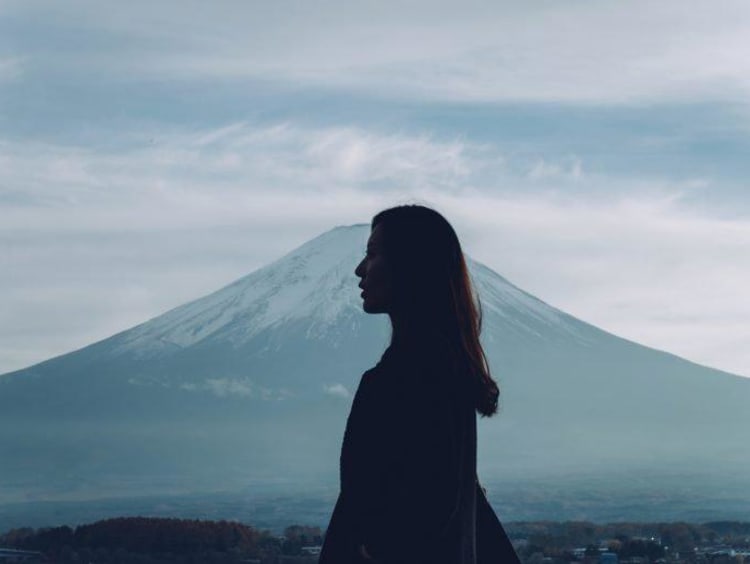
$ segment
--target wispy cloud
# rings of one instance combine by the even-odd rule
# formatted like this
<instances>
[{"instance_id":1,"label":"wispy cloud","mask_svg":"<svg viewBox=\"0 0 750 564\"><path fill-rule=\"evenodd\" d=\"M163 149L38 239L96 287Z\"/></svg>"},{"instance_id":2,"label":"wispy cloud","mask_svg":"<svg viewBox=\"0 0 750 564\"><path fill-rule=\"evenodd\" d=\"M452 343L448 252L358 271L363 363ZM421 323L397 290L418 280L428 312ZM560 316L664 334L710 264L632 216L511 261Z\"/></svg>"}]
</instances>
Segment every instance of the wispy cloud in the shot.
<instances>
[{"instance_id":1,"label":"wispy cloud","mask_svg":"<svg viewBox=\"0 0 750 564\"><path fill-rule=\"evenodd\" d=\"M3 229L37 229L51 226L50 218L64 210L64 220L57 222L57 228L76 231L100 227L108 230L114 226L129 230L171 228L195 224L222 225L243 219L258 206L282 205L299 196L365 190L359 197L428 187L454 189L467 179L479 146L468 147L460 141L441 141L418 135L377 134L355 128L339 127L308 129L282 124L262 128L240 123L199 133L173 132L155 138L144 136L129 149L104 152L91 149L35 143L21 144L0 141L0 156L6 172L0 198L6 209L13 211ZM132 221L135 210L139 219Z\"/></svg>"},{"instance_id":2,"label":"wispy cloud","mask_svg":"<svg viewBox=\"0 0 750 564\"><path fill-rule=\"evenodd\" d=\"M555 178L559 179L563 178L576 179L580 179L583 175L583 169L581 160L576 157L572 157L563 162L551 163L543 159L537 160L528 172L528 178L532 180Z\"/></svg>"},{"instance_id":3,"label":"wispy cloud","mask_svg":"<svg viewBox=\"0 0 750 564\"><path fill-rule=\"evenodd\" d=\"M351 394L347 388L343 385L339 383L336 383L331 385L326 385L324 388L324 392L331 395L347 399L351 397Z\"/></svg>"}]
</instances>

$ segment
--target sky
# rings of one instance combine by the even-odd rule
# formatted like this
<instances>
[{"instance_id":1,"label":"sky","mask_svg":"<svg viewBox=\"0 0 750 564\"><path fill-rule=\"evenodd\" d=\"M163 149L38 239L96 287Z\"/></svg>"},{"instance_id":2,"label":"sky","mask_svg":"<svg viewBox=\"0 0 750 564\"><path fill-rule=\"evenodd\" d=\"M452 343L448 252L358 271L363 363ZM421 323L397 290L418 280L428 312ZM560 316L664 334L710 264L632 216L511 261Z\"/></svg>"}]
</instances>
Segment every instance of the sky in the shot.
<instances>
[{"instance_id":1,"label":"sky","mask_svg":"<svg viewBox=\"0 0 750 564\"><path fill-rule=\"evenodd\" d=\"M380 208L420 202L442 212L456 228L465 252L544 301L621 337L750 378L750 4L743 0L709 3L688 1L374 1L69 1L0 0L0 373L18 369L95 342L212 291L264 265L334 226L368 222Z\"/></svg>"}]
</instances>

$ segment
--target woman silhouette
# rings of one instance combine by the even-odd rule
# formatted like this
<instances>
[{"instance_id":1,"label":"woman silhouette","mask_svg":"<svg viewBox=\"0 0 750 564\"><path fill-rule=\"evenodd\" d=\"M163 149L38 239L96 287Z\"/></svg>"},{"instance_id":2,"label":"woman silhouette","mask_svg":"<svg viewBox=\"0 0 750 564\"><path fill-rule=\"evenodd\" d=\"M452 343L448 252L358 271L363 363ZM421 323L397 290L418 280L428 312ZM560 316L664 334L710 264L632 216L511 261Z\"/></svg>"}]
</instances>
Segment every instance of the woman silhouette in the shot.
<instances>
[{"instance_id":1,"label":"woman silhouette","mask_svg":"<svg viewBox=\"0 0 750 564\"><path fill-rule=\"evenodd\" d=\"M340 457L340 492L325 537L318 564L517 564L519 560L476 477L476 412L488 417L496 413L499 390L491 376L479 338L482 310L474 298L465 260L455 231L442 215L422 205L402 205L384 210L373 216L366 255L354 271L361 280L364 312L388 314L392 325L391 342L377 365L362 375L347 421Z\"/></svg>"}]
</instances>

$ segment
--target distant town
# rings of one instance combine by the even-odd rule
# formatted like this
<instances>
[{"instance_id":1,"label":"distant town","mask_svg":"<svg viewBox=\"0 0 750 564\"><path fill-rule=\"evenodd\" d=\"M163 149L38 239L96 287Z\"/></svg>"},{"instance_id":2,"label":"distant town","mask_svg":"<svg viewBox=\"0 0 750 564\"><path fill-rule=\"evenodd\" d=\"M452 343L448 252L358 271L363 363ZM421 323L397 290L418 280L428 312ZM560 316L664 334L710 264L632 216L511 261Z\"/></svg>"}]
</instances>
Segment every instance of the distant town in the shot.
<instances>
[{"instance_id":1,"label":"distant town","mask_svg":"<svg viewBox=\"0 0 750 564\"><path fill-rule=\"evenodd\" d=\"M318 561L324 533L319 526L289 525L281 536L234 521L210 521L162 518L124 517L105 520L72 528L67 526L36 529L18 528L0 534L0 563L121 564L310 564ZM750 522L723 521L699 524L683 523L614 523L605 525L578 521L559 522L539 521L535 522L511 522L504 525L523 564L750 564Z\"/></svg>"},{"instance_id":2,"label":"distant town","mask_svg":"<svg viewBox=\"0 0 750 564\"><path fill-rule=\"evenodd\" d=\"M587 522L542 522L508 523L507 528L517 552L525 564L567 564L571 563L592 564L686 564L690 563L733 564L750 563L750 523L729 521L699 524L679 523L618 523L599 525Z\"/></svg>"}]
</instances>

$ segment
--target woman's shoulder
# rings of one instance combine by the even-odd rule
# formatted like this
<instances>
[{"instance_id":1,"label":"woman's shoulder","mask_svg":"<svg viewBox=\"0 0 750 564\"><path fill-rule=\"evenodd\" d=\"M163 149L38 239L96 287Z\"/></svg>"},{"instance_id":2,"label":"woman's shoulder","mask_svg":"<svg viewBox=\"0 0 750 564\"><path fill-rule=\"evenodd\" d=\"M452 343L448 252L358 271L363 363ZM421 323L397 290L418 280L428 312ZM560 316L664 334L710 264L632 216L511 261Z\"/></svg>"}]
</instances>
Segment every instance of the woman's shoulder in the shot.
<instances>
[{"instance_id":1,"label":"woman's shoulder","mask_svg":"<svg viewBox=\"0 0 750 564\"><path fill-rule=\"evenodd\" d=\"M394 385L415 385L421 388L427 385L447 387L458 383L457 365L455 355L450 347L442 343L436 342L421 342L416 343L392 345L386 350L376 368L381 379Z\"/></svg>"}]
</instances>

